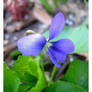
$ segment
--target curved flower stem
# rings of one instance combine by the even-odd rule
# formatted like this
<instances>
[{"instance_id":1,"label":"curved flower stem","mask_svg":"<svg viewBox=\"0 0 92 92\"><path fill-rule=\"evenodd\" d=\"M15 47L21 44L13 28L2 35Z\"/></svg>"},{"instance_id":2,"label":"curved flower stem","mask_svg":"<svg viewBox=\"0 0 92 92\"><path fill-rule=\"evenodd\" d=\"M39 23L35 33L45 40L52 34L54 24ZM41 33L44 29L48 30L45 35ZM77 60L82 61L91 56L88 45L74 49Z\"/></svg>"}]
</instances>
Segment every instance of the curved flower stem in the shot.
<instances>
[{"instance_id":1,"label":"curved flower stem","mask_svg":"<svg viewBox=\"0 0 92 92\"><path fill-rule=\"evenodd\" d=\"M55 66L54 65L53 69L50 79L48 86L49 85L53 82L53 79L57 70L57 67Z\"/></svg>"}]
</instances>

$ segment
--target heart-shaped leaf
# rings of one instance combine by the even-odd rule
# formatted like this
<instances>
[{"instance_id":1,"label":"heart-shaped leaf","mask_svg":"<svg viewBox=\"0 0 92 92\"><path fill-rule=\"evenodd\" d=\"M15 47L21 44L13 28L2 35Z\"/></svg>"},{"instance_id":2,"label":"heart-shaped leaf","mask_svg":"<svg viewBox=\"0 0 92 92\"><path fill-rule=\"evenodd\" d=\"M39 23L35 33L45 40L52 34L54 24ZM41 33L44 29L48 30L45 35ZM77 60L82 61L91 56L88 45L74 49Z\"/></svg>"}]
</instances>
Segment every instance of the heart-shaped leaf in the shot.
<instances>
[{"instance_id":1,"label":"heart-shaped leaf","mask_svg":"<svg viewBox=\"0 0 92 92\"><path fill-rule=\"evenodd\" d=\"M47 85L45 77L43 72L41 68L40 69L40 64L38 63L42 60L41 59L39 56L35 57L25 56L19 56L17 61L15 63L12 69L12 70L16 71L16 72L21 80L22 84L20 88L20 90L23 88L25 88L27 92L40 92L44 87L45 89L46 84Z\"/></svg>"},{"instance_id":2,"label":"heart-shaped leaf","mask_svg":"<svg viewBox=\"0 0 92 92\"><path fill-rule=\"evenodd\" d=\"M49 86L50 87L45 88L43 92L87 92L87 91L77 85L72 84L72 83L61 81L57 82L56 82Z\"/></svg>"},{"instance_id":3,"label":"heart-shaped leaf","mask_svg":"<svg viewBox=\"0 0 92 92\"><path fill-rule=\"evenodd\" d=\"M8 68L6 64L4 62L4 92L18 92L19 84L20 81L16 73Z\"/></svg>"},{"instance_id":4,"label":"heart-shaped leaf","mask_svg":"<svg viewBox=\"0 0 92 92\"><path fill-rule=\"evenodd\" d=\"M69 66L69 68L67 72L64 76L65 77L61 78L61 80L66 81L79 85L81 87L86 89L87 91L88 89L88 63L89 62L85 61L84 62L79 60L74 60Z\"/></svg>"}]
</instances>

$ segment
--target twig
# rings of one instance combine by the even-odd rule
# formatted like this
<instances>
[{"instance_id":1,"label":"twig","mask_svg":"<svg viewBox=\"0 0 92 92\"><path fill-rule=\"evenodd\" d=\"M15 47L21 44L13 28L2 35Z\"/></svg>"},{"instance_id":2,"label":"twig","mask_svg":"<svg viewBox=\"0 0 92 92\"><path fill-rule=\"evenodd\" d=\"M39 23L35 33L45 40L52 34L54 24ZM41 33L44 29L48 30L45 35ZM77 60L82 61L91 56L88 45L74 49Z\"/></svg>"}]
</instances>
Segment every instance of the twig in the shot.
<instances>
[{"instance_id":1,"label":"twig","mask_svg":"<svg viewBox=\"0 0 92 92\"><path fill-rule=\"evenodd\" d=\"M35 18L41 22L49 26L51 22L52 18L46 11L45 9L41 8L34 7L33 12L32 12Z\"/></svg>"}]
</instances>

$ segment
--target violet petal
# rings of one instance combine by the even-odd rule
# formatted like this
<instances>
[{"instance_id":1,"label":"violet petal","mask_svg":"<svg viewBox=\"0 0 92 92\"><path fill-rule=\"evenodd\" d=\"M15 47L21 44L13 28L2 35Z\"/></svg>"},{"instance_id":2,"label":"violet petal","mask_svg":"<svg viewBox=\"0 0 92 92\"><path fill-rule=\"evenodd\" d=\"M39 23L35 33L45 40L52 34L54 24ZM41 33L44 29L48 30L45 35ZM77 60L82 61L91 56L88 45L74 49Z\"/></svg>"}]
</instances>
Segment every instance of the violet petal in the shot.
<instances>
[{"instance_id":1,"label":"violet petal","mask_svg":"<svg viewBox=\"0 0 92 92\"><path fill-rule=\"evenodd\" d=\"M46 43L46 41L45 37L39 34L33 34L26 36L22 38L19 40L18 39L17 46L19 51L25 56L38 56L36 55L40 54L40 52L41 52L43 48Z\"/></svg>"},{"instance_id":2,"label":"violet petal","mask_svg":"<svg viewBox=\"0 0 92 92\"><path fill-rule=\"evenodd\" d=\"M49 31L50 29L49 36L49 40L53 39L54 38L59 35L59 34L62 30L65 24L65 21L64 16L60 11L52 20L50 27Z\"/></svg>"},{"instance_id":3,"label":"violet petal","mask_svg":"<svg viewBox=\"0 0 92 92\"><path fill-rule=\"evenodd\" d=\"M56 49L63 52L67 54L68 53L72 53L74 51L74 47L75 48L73 43L72 40L66 39L61 39L55 42L51 42L53 45L50 47Z\"/></svg>"},{"instance_id":4,"label":"violet petal","mask_svg":"<svg viewBox=\"0 0 92 92\"><path fill-rule=\"evenodd\" d=\"M54 64L59 68L61 68L61 66L57 61L56 59L52 54L49 48L48 50L48 54L53 64Z\"/></svg>"},{"instance_id":5,"label":"violet petal","mask_svg":"<svg viewBox=\"0 0 92 92\"><path fill-rule=\"evenodd\" d=\"M64 62L66 59L66 54L65 53L54 48L50 48L50 50L53 56L62 63L64 63Z\"/></svg>"}]
</instances>

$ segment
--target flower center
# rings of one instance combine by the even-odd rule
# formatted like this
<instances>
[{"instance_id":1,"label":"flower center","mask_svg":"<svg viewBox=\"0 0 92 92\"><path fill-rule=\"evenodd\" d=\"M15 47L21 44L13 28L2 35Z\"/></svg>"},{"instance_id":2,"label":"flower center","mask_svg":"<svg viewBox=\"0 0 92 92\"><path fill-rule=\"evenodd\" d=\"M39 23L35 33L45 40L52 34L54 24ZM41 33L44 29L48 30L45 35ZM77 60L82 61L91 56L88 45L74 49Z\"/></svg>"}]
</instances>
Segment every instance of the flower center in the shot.
<instances>
[{"instance_id":1,"label":"flower center","mask_svg":"<svg viewBox=\"0 0 92 92\"><path fill-rule=\"evenodd\" d=\"M48 41L46 45L49 47L53 45L49 42Z\"/></svg>"},{"instance_id":2,"label":"flower center","mask_svg":"<svg viewBox=\"0 0 92 92\"><path fill-rule=\"evenodd\" d=\"M47 41L46 45L45 46L45 51L48 51L48 48L53 45L51 43Z\"/></svg>"}]
</instances>

